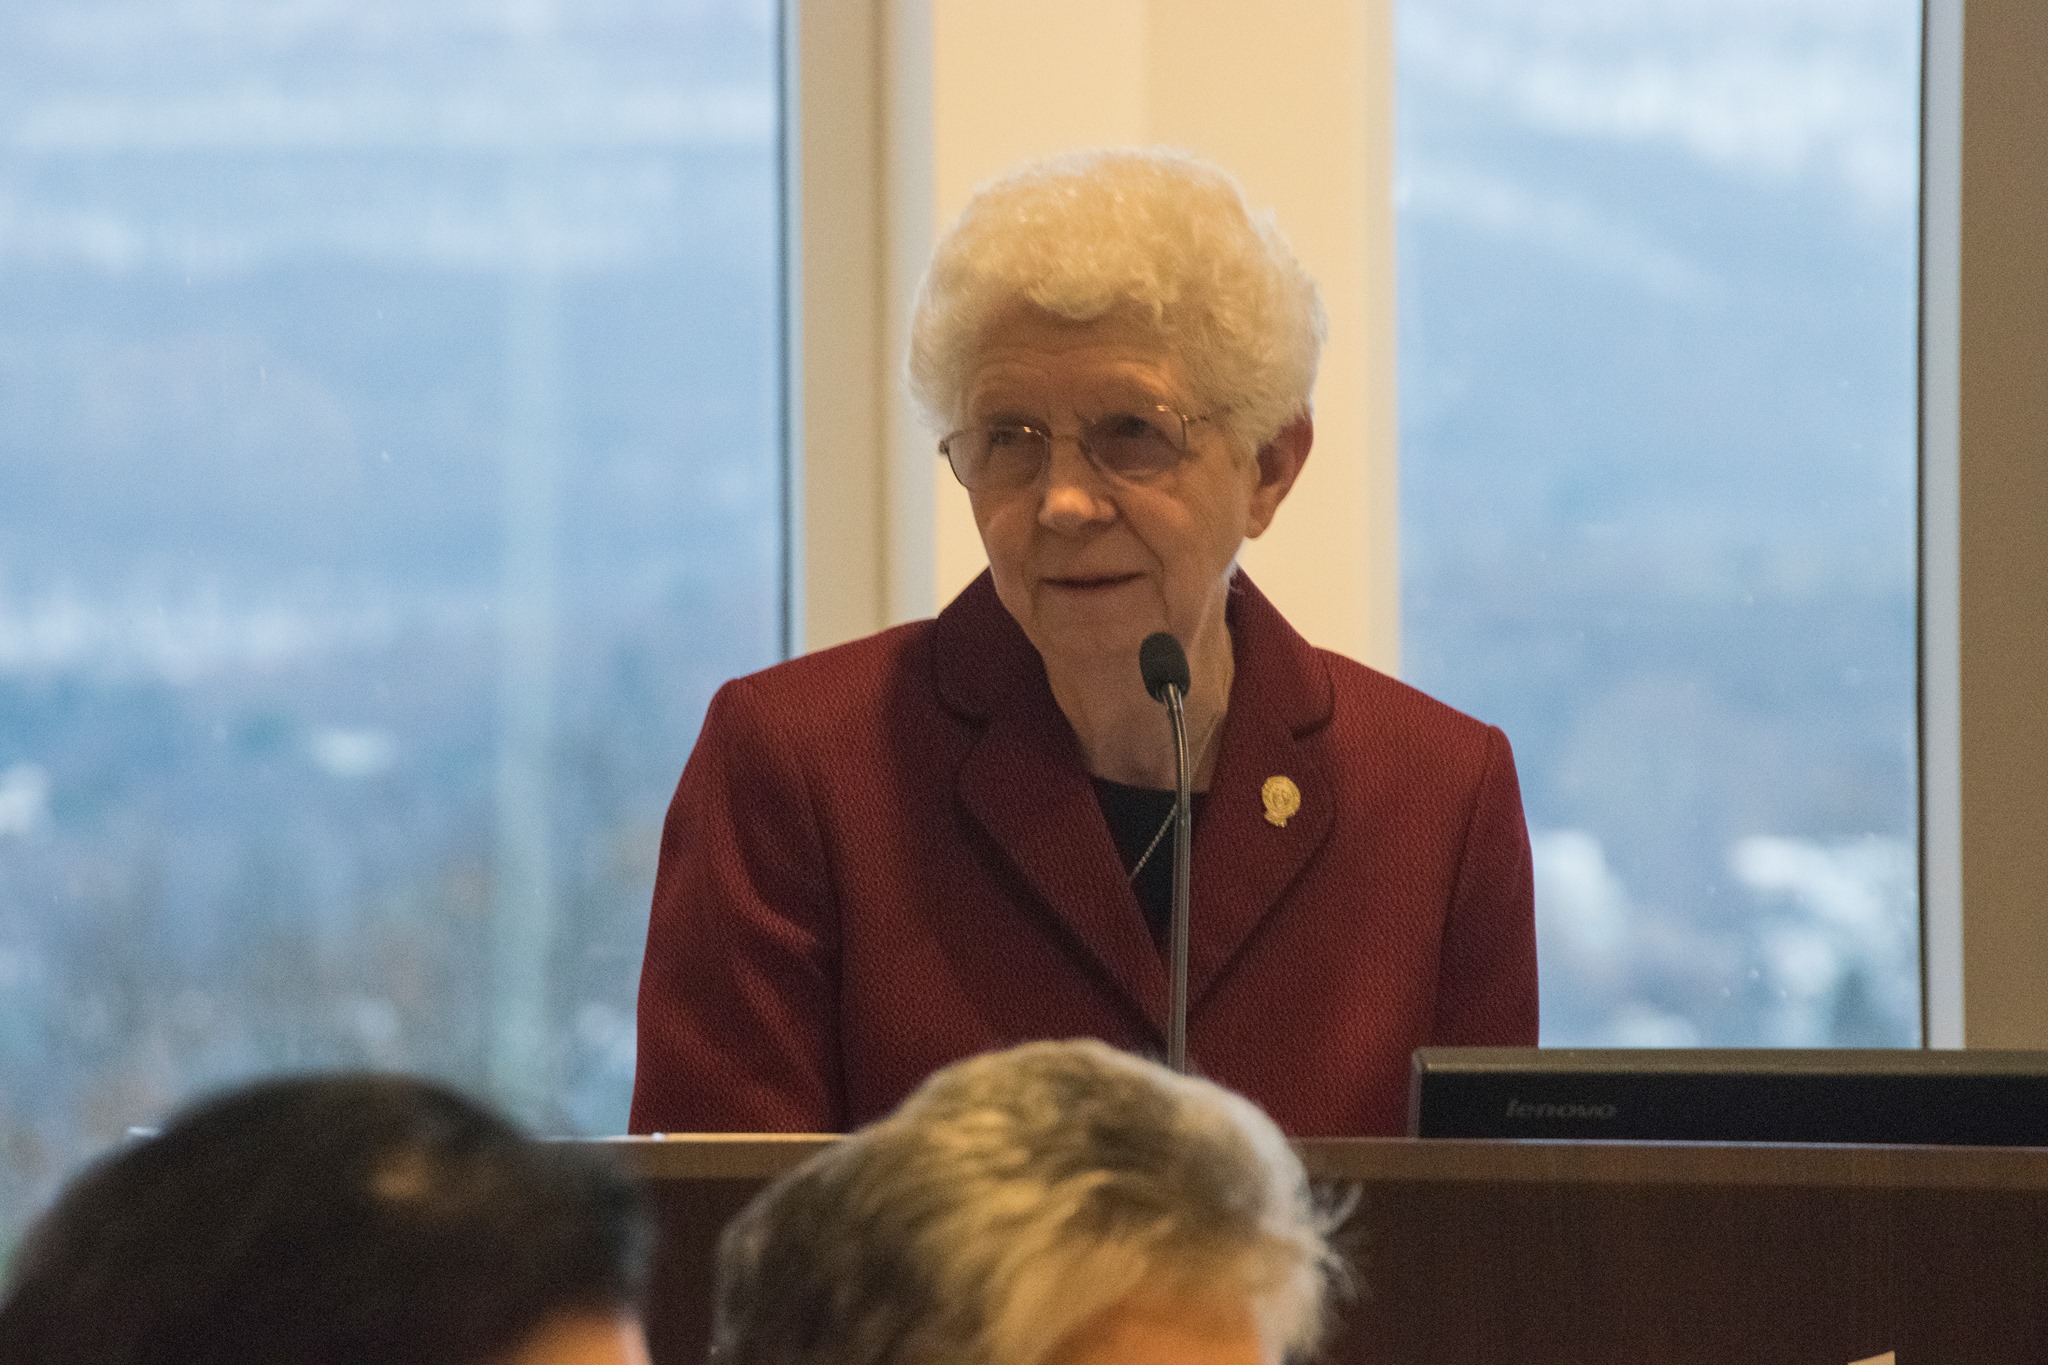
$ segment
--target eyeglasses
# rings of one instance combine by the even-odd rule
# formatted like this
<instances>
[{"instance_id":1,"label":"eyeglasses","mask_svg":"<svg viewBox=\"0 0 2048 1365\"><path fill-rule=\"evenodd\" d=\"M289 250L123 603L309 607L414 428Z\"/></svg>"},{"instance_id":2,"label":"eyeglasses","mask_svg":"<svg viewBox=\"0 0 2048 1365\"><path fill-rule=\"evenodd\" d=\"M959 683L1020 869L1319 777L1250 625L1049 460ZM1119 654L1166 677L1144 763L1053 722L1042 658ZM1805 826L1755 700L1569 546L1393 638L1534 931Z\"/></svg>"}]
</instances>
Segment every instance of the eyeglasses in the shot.
<instances>
[{"instance_id":1,"label":"eyeglasses","mask_svg":"<svg viewBox=\"0 0 2048 1365\"><path fill-rule=\"evenodd\" d=\"M1082 425L1076 439L1086 459L1112 480L1141 483L1174 470L1187 455L1190 427L1219 415L1186 416L1166 405L1105 414ZM1049 465L1055 434L1047 427L1020 420L1003 419L953 432L938 444L958 480L972 492L1011 492L1034 484Z\"/></svg>"}]
</instances>

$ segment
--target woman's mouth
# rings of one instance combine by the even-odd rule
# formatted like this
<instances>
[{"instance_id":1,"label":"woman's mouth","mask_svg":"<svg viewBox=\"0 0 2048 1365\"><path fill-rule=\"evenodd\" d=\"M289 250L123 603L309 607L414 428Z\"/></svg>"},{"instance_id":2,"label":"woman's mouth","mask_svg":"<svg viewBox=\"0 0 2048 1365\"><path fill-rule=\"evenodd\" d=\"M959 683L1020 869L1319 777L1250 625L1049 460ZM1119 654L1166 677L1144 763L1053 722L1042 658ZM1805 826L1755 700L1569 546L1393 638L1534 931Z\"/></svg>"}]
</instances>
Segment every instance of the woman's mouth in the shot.
<instances>
[{"instance_id":1,"label":"woman's mouth","mask_svg":"<svg viewBox=\"0 0 2048 1365\"><path fill-rule=\"evenodd\" d=\"M1047 585L1066 591L1089 593L1105 591L1137 581L1142 575L1135 573L1103 574L1050 576L1043 580Z\"/></svg>"}]
</instances>

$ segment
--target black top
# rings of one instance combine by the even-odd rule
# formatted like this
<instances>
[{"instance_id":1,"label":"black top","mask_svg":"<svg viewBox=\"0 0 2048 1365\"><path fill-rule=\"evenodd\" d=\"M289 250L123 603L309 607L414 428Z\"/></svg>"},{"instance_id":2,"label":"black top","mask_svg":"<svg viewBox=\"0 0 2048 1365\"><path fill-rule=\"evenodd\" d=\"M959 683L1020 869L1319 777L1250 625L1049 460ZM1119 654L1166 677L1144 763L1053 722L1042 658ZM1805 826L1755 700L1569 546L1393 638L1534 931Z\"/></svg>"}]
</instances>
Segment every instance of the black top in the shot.
<instances>
[{"instance_id":1,"label":"black top","mask_svg":"<svg viewBox=\"0 0 2048 1365\"><path fill-rule=\"evenodd\" d=\"M1131 786L1100 778L1093 778L1099 803L1126 873L1139 863L1149 844L1153 850L1131 885L1156 943L1165 945L1171 926L1173 879L1173 831L1160 832L1174 810L1175 792ZM1192 813L1198 824L1205 793L1192 794Z\"/></svg>"}]
</instances>

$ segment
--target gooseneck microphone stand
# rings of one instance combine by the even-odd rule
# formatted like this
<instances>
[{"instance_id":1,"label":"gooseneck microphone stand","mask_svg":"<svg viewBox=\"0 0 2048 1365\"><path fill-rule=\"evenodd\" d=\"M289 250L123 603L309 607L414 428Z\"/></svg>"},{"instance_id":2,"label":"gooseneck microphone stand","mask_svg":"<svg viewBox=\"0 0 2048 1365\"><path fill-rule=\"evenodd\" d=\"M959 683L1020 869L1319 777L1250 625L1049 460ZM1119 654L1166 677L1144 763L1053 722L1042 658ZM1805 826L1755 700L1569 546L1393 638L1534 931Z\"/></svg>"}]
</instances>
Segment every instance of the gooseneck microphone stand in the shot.
<instances>
[{"instance_id":1,"label":"gooseneck microphone stand","mask_svg":"<svg viewBox=\"0 0 2048 1365\"><path fill-rule=\"evenodd\" d=\"M1170 996L1166 1054L1167 1066L1177 1073L1186 1074L1191 843L1191 780L1184 703L1190 683L1189 665L1180 643L1168 632L1156 632L1141 642L1139 666L1149 695L1166 705L1175 747L1175 780L1173 897L1169 936Z\"/></svg>"}]
</instances>

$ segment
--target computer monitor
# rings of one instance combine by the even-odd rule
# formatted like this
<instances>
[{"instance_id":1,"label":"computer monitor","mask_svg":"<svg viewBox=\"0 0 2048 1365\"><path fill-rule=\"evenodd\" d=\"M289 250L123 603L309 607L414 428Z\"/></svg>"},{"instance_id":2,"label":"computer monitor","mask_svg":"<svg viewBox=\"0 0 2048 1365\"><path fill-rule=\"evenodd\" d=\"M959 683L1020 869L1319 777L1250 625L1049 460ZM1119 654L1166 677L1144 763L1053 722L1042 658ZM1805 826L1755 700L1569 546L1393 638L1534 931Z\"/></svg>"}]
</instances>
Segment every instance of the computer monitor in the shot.
<instances>
[{"instance_id":1,"label":"computer monitor","mask_svg":"<svg viewBox=\"0 0 2048 1365\"><path fill-rule=\"evenodd\" d=\"M2048 1053L2014 1051L1697 1049L1675 1050L1426 1047L1413 1053L1409 1133L1419 1137L1669 1140L2028 1146L2048 1145Z\"/></svg>"}]
</instances>

